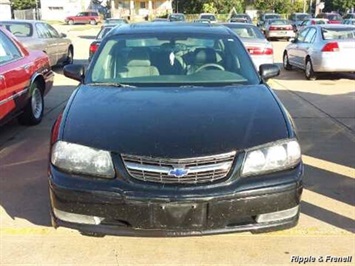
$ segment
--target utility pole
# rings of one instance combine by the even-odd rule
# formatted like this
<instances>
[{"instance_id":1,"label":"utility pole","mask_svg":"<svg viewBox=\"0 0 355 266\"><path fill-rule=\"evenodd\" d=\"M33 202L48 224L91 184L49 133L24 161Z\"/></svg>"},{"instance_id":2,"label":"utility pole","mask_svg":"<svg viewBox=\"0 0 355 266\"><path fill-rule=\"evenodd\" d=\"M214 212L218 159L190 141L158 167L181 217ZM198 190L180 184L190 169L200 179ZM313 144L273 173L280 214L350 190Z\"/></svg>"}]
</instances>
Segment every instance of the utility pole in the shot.
<instances>
[{"instance_id":1,"label":"utility pole","mask_svg":"<svg viewBox=\"0 0 355 266\"><path fill-rule=\"evenodd\" d=\"M312 0L310 0L309 8L309 12L311 16L312 14Z\"/></svg>"}]
</instances>

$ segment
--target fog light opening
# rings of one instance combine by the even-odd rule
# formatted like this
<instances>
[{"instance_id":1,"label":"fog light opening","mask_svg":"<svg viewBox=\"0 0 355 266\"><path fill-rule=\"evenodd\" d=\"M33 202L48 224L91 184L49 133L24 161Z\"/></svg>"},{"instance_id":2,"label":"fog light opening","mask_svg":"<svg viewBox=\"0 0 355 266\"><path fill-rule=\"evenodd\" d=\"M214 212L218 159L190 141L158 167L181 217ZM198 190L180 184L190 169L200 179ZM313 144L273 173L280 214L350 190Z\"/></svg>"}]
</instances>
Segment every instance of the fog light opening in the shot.
<instances>
[{"instance_id":1,"label":"fog light opening","mask_svg":"<svg viewBox=\"0 0 355 266\"><path fill-rule=\"evenodd\" d=\"M299 205L297 205L297 206L290 209L269 213L257 215L255 220L256 220L257 223L261 223L270 222L288 219L293 217L297 215L299 211Z\"/></svg>"},{"instance_id":2,"label":"fog light opening","mask_svg":"<svg viewBox=\"0 0 355 266\"><path fill-rule=\"evenodd\" d=\"M91 216L79 214L71 213L63 211L53 208L53 212L56 218L57 218L60 220L67 222L84 224L99 225L104 219L105 218L95 216Z\"/></svg>"}]
</instances>

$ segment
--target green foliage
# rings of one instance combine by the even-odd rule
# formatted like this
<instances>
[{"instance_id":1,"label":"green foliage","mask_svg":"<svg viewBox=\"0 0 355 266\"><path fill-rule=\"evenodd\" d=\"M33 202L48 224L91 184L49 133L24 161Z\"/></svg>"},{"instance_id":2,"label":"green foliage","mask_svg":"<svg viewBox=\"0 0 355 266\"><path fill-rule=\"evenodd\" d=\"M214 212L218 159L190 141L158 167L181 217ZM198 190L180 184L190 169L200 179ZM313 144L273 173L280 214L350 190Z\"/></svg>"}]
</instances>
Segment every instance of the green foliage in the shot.
<instances>
[{"instance_id":1,"label":"green foliage","mask_svg":"<svg viewBox=\"0 0 355 266\"><path fill-rule=\"evenodd\" d=\"M344 12L352 8L353 7L355 7L355 0L324 0L325 6L326 7L322 10L325 12L336 11L340 11Z\"/></svg>"},{"instance_id":2,"label":"green foliage","mask_svg":"<svg viewBox=\"0 0 355 266\"><path fill-rule=\"evenodd\" d=\"M173 7L175 13L176 11L176 6L178 11L188 14L196 14L204 12L208 12L205 10L215 10L214 12L210 11L211 13L215 13L224 14L229 13L232 8L235 7L238 13L244 12L245 6L245 0L173 0Z\"/></svg>"},{"instance_id":3,"label":"green foliage","mask_svg":"<svg viewBox=\"0 0 355 266\"><path fill-rule=\"evenodd\" d=\"M13 9L18 10L28 9L35 8L36 6L36 0L11 0L11 4L13 8ZM38 0L38 6L39 4L40 0L39 2Z\"/></svg>"},{"instance_id":4,"label":"green foliage","mask_svg":"<svg viewBox=\"0 0 355 266\"><path fill-rule=\"evenodd\" d=\"M204 3L203 6L203 12L208 13L217 13L217 8L215 7L213 2L211 3Z\"/></svg>"}]
</instances>

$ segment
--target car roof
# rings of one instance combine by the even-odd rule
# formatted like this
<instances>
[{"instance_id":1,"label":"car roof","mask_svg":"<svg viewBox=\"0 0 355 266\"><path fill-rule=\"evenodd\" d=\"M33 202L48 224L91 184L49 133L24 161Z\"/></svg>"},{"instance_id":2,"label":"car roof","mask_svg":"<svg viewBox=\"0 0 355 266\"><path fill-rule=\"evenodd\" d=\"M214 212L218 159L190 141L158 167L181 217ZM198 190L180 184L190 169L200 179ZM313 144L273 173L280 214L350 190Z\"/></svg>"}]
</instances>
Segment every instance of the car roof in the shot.
<instances>
[{"instance_id":1,"label":"car roof","mask_svg":"<svg viewBox=\"0 0 355 266\"><path fill-rule=\"evenodd\" d=\"M350 28L348 27L353 28L355 29L355 25L341 24L318 24L316 25L312 25L314 26L324 28Z\"/></svg>"},{"instance_id":2,"label":"car roof","mask_svg":"<svg viewBox=\"0 0 355 266\"><path fill-rule=\"evenodd\" d=\"M12 20L0 20L1 23L27 23L32 24L40 22L40 23L44 23L49 24L43 21L37 20L26 20L14 19Z\"/></svg>"},{"instance_id":3,"label":"car roof","mask_svg":"<svg viewBox=\"0 0 355 266\"><path fill-rule=\"evenodd\" d=\"M229 29L223 26L217 25L218 26L211 25L207 23L195 23L173 22L168 23L162 22L157 22L153 23L149 22L145 22L141 23L137 23L125 25L113 29L110 35L123 34L129 34L133 33L133 34L156 33L164 33L168 32L173 34L176 33L189 33L194 32L198 33L221 34L230 34Z\"/></svg>"},{"instance_id":4,"label":"car roof","mask_svg":"<svg viewBox=\"0 0 355 266\"><path fill-rule=\"evenodd\" d=\"M224 23L217 24L219 25L232 26L234 25L237 26L252 26L256 27L253 23L249 23L233 22L228 22Z\"/></svg>"}]
</instances>

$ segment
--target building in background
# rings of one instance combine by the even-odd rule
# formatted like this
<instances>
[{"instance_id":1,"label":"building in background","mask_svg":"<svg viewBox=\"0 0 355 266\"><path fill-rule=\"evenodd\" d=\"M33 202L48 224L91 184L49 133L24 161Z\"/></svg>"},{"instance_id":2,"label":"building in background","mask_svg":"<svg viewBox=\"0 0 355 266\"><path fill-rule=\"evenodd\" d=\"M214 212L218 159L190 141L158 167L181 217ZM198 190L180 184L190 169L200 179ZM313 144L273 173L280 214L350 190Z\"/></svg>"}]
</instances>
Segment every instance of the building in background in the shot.
<instances>
[{"instance_id":1,"label":"building in background","mask_svg":"<svg viewBox=\"0 0 355 266\"><path fill-rule=\"evenodd\" d=\"M9 0L0 0L0 19L5 20L11 19L12 15L11 14L11 5Z\"/></svg>"},{"instance_id":2,"label":"building in background","mask_svg":"<svg viewBox=\"0 0 355 266\"><path fill-rule=\"evenodd\" d=\"M68 16L76 15L78 13L89 9L91 4L91 0L40 0L41 4L41 18L44 20L58 20L62 21Z\"/></svg>"},{"instance_id":3,"label":"building in background","mask_svg":"<svg viewBox=\"0 0 355 266\"><path fill-rule=\"evenodd\" d=\"M128 18L131 20L138 20L143 18L147 16L152 18L153 17L157 17L169 14L173 12L172 5L172 0L138 0L140 1L134 0L115 0L111 2L111 13L112 17L123 18Z\"/></svg>"}]
</instances>

